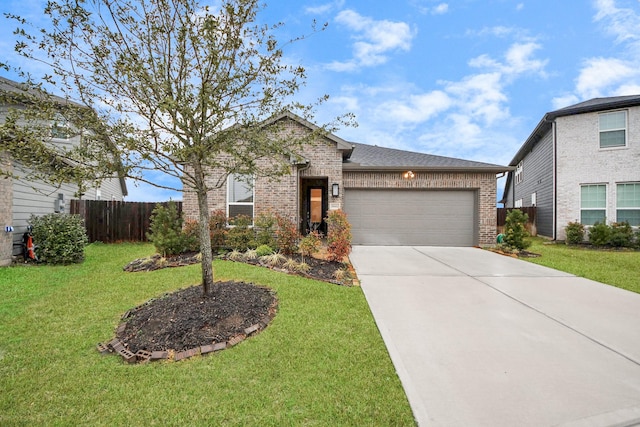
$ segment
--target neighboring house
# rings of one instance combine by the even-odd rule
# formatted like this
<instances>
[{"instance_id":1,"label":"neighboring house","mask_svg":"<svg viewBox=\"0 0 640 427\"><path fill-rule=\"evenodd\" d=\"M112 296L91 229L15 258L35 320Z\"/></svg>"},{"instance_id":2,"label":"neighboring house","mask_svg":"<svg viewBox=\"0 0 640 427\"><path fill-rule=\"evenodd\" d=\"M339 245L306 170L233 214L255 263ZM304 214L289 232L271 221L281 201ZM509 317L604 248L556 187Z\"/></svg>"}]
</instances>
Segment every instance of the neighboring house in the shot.
<instances>
[{"instance_id":1,"label":"neighboring house","mask_svg":"<svg viewBox=\"0 0 640 427\"><path fill-rule=\"evenodd\" d=\"M640 95L594 99L547 113L542 119L509 164L516 169L508 173L502 202L505 207L519 207L536 206L537 231L539 235L561 240L566 239L565 228L568 223L577 221L587 226L604 221L608 223L628 221L634 227L640 226Z\"/></svg>"},{"instance_id":2,"label":"neighboring house","mask_svg":"<svg viewBox=\"0 0 640 427\"><path fill-rule=\"evenodd\" d=\"M15 178L4 178L0 175L0 223L0 265L10 263L12 254L17 255L21 253L22 234L26 231L29 219L32 214L38 216L56 212L69 212L69 200L78 198L78 189L76 185L70 184L64 184L58 187L42 182L29 182ZM93 200L121 200L128 194L124 178L115 176L102 182L99 187L87 188L82 195L82 199ZM52 131L51 143L70 147L80 143L80 136L71 136L54 125ZM21 164L10 160L6 153L3 154L5 164L0 165L1 170L12 170L16 177L24 176L29 172ZM0 91L19 91L19 83L0 77ZM21 105L0 105L0 123L10 108L25 108ZM7 226L13 226L13 233L4 231ZM60 97L60 103L68 102Z\"/></svg>"},{"instance_id":3,"label":"neighboring house","mask_svg":"<svg viewBox=\"0 0 640 427\"><path fill-rule=\"evenodd\" d=\"M313 229L326 230L324 219L329 211L341 209L346 212L352 228L353 244L382 245L422 245L469 246L494 244L496 235L496 175L508 171L508 167L348 142L332 134L328 134L315 142L304 147L301 154L305 161L293 162L290 173L277 179L229 176L222 187L209 191L209 205L211 209L223 209L230 218L241 213L254 217L269 211L288 217L300 225L300 231L305 233ZM269 121L285 120L288 127L299 132L310 132L318 127L292 113L286 113ZM198 219L197 199L194 192L184 189L183 210L188 219ZM211 170L208 178L210 183L216 183L223 176L221 171Z\"/></svg>"}]
</instances>

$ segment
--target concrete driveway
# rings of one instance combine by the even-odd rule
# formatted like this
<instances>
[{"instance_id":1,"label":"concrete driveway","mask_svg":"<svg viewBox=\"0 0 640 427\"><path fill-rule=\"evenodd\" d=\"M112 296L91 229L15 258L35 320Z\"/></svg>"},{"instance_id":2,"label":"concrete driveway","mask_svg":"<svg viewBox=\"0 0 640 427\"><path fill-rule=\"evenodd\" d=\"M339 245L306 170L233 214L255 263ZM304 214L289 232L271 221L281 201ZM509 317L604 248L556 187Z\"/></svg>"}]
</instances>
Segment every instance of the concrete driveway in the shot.
<instances>
[{"instance_id":1,"label":"concrete driveway","mask_svg":"<svg viewBox=\"0 0 640 427\"><path fill-rule=\"evenodd\" d=\"M476 248L413 247L377 247L355 246L350 256L375 319L420 426L640 426L640 295Z\"/></svg>"}]
</instances>

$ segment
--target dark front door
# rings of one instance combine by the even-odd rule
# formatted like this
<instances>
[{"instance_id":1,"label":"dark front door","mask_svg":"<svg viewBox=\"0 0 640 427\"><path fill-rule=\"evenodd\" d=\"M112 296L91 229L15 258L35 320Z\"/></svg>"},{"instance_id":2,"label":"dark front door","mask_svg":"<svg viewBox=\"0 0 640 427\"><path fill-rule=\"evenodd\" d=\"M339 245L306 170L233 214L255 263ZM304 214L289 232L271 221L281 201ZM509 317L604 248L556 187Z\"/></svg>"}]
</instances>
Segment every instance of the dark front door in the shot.
<instances>
[{"instance_id":1,"label":"dark front door","mask_svg":"<svg viewBox=\"0 0 640 427\"><path fill-rule=\"evenodd\" d=\"M303 186L302 217L303 221L301 233L306 234L313 231L318 231L326 235L326 226L325 219L327 215L328 203L326 179L311 179L304 181Z\"/></svg>"}]
</instances>

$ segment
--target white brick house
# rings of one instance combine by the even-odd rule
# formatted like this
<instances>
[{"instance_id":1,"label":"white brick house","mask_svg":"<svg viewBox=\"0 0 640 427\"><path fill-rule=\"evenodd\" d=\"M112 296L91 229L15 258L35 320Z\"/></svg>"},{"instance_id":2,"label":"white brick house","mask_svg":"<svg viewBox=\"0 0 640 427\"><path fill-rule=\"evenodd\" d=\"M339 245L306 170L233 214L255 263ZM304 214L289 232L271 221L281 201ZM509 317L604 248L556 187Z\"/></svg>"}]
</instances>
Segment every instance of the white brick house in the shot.
<instances>
[{"instance_id":1,"label":"white brick house","mask_svg":"<svg viewBox=\"0 0 640 427\"><path fill-rule=\"evenodd\" d=\"M254 217L268 210L286 216L298 223L303 233L313 228L324 229L324 219L330 210L343 209L352 224L353 244L470 246L494 244L496 234L496 175L508 171L509 167L348 142L330 133L307 146L301 152L304 161L291 164L290 173L278 179L252 178L241 180L233 176L227 178L225 186L209 191L209 206L211 210L222 209L230 218L240 212ZM311 132L316 126L290 113L286 113L268 122L284 120L289 128L301 132ZM184 189L183 211L188 219L198 219L197 199L194 192ZM225 179L223 171L209 170L208 177L212 183Z\"/></svg>"},{"instance_id":2,"label":"white brick house","mask_svg":"<svg viewBox=\"0 0 640 427\"><path fill-rule=\"evenodd\" d=\"M564 229L569 222L579 221L588 227L597 221L609 223L627 221L634 227L640 226L640 95L593 99L546 114L509 164L517 169L507 175L503 200L505 207L526 206L537 206L537 234L560 240L566 237Z\"/></svg>"}]
</instances>

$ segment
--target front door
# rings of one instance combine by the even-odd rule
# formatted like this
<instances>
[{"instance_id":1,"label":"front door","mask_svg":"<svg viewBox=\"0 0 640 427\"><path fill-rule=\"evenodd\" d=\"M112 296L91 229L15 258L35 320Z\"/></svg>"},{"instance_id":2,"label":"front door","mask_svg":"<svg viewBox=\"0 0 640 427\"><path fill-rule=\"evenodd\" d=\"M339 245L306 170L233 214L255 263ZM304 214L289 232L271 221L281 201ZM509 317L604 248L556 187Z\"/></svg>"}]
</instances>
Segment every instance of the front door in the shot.
<instances>
[{"instance_id":1,"label":"front door","mask_svg":"<svg viewBox=\"0 0 640 427\"><path fill-rule=\"evenodd\" d=\"M327 214L328 203L327 196L327 185L310 185L306 188L303 213L303 228L301 231L305 234L313 231L317 231L326 235L326 227L325 218Z\"/></svg>"}]
</instances>

